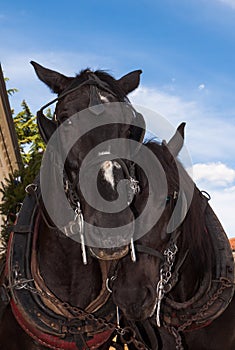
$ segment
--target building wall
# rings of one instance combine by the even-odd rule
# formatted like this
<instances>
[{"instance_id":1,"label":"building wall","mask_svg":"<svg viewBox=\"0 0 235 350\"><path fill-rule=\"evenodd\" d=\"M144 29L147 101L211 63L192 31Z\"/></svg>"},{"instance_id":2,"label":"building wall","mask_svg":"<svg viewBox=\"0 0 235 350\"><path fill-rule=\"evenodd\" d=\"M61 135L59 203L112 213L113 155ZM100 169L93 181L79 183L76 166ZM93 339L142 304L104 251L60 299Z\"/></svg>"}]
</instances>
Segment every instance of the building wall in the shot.
<instances>
[{"instance_id":1,"label":"building wall","mask_svg":"<svg viewBox=\"0 0 235 350\"><path fill-rule=\"evenodd\" d=\"M15 130L10 107L6 88L2 70L1 65L0 66L0 187L2 182L11 174L18 168L21 163L21 158L19 149ZM2 219L0 216L0 224L2 223ZM1 199L1 192L0 194L0 201Z\"/></svg>"}]
</instances>

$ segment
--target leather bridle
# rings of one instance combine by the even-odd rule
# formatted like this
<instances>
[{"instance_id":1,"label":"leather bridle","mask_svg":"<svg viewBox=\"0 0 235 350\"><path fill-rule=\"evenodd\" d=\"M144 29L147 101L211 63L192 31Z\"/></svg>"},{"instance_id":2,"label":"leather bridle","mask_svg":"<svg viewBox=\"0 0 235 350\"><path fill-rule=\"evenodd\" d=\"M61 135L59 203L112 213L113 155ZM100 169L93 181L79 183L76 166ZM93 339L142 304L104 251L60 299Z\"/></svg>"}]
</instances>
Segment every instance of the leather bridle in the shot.
<instances>
[{"instance_id":1,"label":"leather bridle","mask_svg":"<svg viewBox=\"0 0 235 350\"><path fill-rule=\"evenodd\" d=\"M44 140L46 139L44 130L43 129L43 121L48 118L43 113L44 109L48 107L52 104L61 100L68 95L80 89L84 86L90 86L90 100L88 109L97 116L103 113L105 109L104 105L101 100L98 90L106 91L120 101L120 96L111 90L108 84L97 77L96 74L90 71L85 71L89 78L81 82L79 77L75 78L72 82L58 97L47 103L37 112L37 119L40 133ZM71 237L79 233L84 264L87 263L85 244L84 225L84 216L82 210L80 199L77 193L77 188L79 180L79 171L72 183L64 170L65 191L71 206L75 210L74 220L64 227L64 231L67 236ZM85 166L91 166L96 163L101 164L108 159L115 160L121 167L126 179L128 180L127 191L127 205L129 206L132 201L134 196L140 191L138 182L135 178L135 166L131 161L129 166L127 166L126 162L109 152L104 152L107 154L100 155ZM142 120L143 118L141 114L136 111L130 103L126 95L121 102L127 105L132 111L132 118ZM132 238L130 247L132 259L134 262L136 259L134 249L133 238ZM57 128L61 123L55 115L53 122ZM143 132L139 141L142 142ZM60 145L60 140L58 140L58 144Z\"/></svg>"},{"instance_id":2,"label":"leather bridle","mask_svg":"<svg viewBox=\"0 0 235 350\"><path fill-rule=\"evenodd\" d=\"M75 81L72 81L72 82L62 93L58 95L58 97L43 105L37 113L37 116L42 116L45 118L47 117L43 114L43 110L44 110L54 103L59 101L68 95L76 91L86 85L90 86L90 100L89 107L90 111L94 113L95 114L99 114L103 112L103 109L93 108L92 107L100 104L102 106L101 100L99 95L98 94L98 88L99 88L109 93L115 97L117 97L115 93L109 88L108 84L98 78L93 72L87 71L88 77L89 78L82 82L79 82L79 78L75 78ZM128 101L127 96L124 100ZM55 117L55 121L59 121L56 119Z\"/></svg>"}]
</instances>

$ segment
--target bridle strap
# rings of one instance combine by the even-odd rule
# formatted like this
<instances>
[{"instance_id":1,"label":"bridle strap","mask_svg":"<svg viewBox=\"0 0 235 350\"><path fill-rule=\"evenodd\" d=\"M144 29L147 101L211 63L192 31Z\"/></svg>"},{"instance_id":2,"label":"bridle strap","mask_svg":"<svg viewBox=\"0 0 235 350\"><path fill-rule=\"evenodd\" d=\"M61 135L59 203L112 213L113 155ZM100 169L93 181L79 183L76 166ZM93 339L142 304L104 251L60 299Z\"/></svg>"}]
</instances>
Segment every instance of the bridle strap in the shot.
<instances>
[{"instance_id":1,"label":"bridle strap","mask_svg":"<svg viewBox=\"0 0 235 350\"><path fill-rule=\"evenodd\" d=\"M89 77L88 79L74 87L72 87L74 84L74 82L66 89L56 98L52 100L46 104L42 106L38 112L38 113L42 113L44 109L48 107L52 104L60 100L64 97L82 87L85 85L91 85L99 87L103 90L115 96L115 93L109 88L107 84L103 82L97 77L92 73L87 73L93 76L92 77L92 78Z\"/></svg>"},{"instance_id":2,"label":"bridle strap","mask_svg":"<svg viewBox=\"0 0 235 350\"><path fill-rule=\"evenodd\" d=\"M87 163L89 164L86 165L88 168L98 164L102 165L102 163L109 160L109 157L112 158L111 161L114 161L118 163L121 167L126 177L129 181L134 180L130 170L128 168L126 164L122 159L118 158L115 157L117 156L111 153L109 153L102 155L98 155L98 157ZM78 173L71 184L71 190L74 191L76 190L76 187L79 182L80 173L78 171Z\"/></svg>"},{"instance_id":3,"label":"bridle strap","mask_svg":"<svg viewBox=\"0 0 235 350\"><path fill-rule=\"evenodd\" d=\"M107 261L103 260L98 260L99 262L100 267L102 276L102 285L101 290L98 296L86 307L85 311L91 313L95 312L105 305L105 304L108 300L110 296L110 292L108 290L106 286L106 282L108 278L108 276L113 276L115 273L117 267L118 261L118 260Z\"/></svg>"},{"instance_id":4,"label":"bridle strap","mask_svg":"<svg viewBox=\"0 0 235 350\"><path fill-rule=\"evenodd\" d=\"M131 180L132 177L128 168L126 164L121 158L118 158L114 160L120 165L126 176L128 180Z\"/></svg>"},{"instance_id":5,"label":"bridle strap","mask_svg":"<svg viewBox=\"0 0 235 350\"><path fill-rule=\"evenodd\" d=\"M152 248L138 244L135 244L135 249L138 253L142 253L150 255L158 258L162 260L163 261L165 260L164 255L160 252Z\"/></svg>"}]
</instances>

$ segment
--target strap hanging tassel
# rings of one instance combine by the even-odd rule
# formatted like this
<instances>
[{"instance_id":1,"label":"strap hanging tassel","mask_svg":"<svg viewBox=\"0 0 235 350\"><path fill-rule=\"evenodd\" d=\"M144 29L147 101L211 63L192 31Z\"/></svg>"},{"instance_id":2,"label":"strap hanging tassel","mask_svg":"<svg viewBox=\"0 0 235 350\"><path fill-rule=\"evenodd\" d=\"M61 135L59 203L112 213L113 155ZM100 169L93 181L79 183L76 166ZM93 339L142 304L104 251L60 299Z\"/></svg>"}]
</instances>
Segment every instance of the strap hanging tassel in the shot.
<instances>
[{"instance_id":1,"label":"strap hanging tassel","mask_svg":"<svg viewBox=\"0 0 235 350\"><path fill-rule=\"evenodd\" d=\"M134 243L133 236L131 239L130 245L131 259L133 262L136 262L136 256Z\"/></svg>"},{"instance_id":2,"label":"strap hanging tassel","mask_svg":"<svg viewBox=\"0 0 235 350\"><path fill-rule=\"evenodd\" d=\"M87 261L86 248L85 244L84 229L84 220L82 212L80 207L80 203L78 201L77 206L77 207L75 211L75 222L76 220L79 226L79 231L82 254L83 264L86 265L87 265Z\"/></svg>"}]
</instances>

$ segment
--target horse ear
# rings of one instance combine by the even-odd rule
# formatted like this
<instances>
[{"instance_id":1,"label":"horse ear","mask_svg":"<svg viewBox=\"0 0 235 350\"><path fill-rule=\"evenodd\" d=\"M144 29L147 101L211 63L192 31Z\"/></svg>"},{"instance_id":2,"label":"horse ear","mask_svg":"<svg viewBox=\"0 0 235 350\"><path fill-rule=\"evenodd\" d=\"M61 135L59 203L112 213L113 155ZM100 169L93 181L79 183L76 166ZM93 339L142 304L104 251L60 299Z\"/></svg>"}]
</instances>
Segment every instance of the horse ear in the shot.
<instances>
[{"instance_id":1,"label":"horse ear","mask_svg":"<svg viewBox=\"0 0 235 350\"><path fill-rule=\"evenodd\" d=\"M134 71L129 73L118 80L117 81L120 87L124 92L126 95L131 92L137 88L140 82L140 76L142 72L141 70L136 70Z\"/></svg>"},{"instance_id":2,"label":"horse ear","mask_svg":"<svg viewBox=\"0 0 235 350\"><path fill-rule=\"evenodd\" d=\"M52 135L55 131L57 127L57 124L53 121L44 116L40 110L37 114L37 121L39 132L44 142L47 143Z\"/></svg>"},{"instance_id":3,"label":"horse ear","mask_svg":"<svg viewBox=\"0 0 235 350\"><path fill-rule=\"evenodd\" d=\"M33 61L29 62L32 64L39 79L45 83L53 92L59 94L66 88L73 78L71 77L67 77L57 72L44 67L37 63Z\"/></svg>"},{"instance_id":4,"label":"horse ear","mask_svg":"<svg viewBox=\"0 0 235 350\"><path fill-rule=\"evenodd\" d=\"M184 142L184 129L186 124L187 123L183 122L178 127L175 133L168 143L164 145L166 145L170 152L174 157L177 157L179 153L183 146Z\"/></svg>"}]
</instances>

